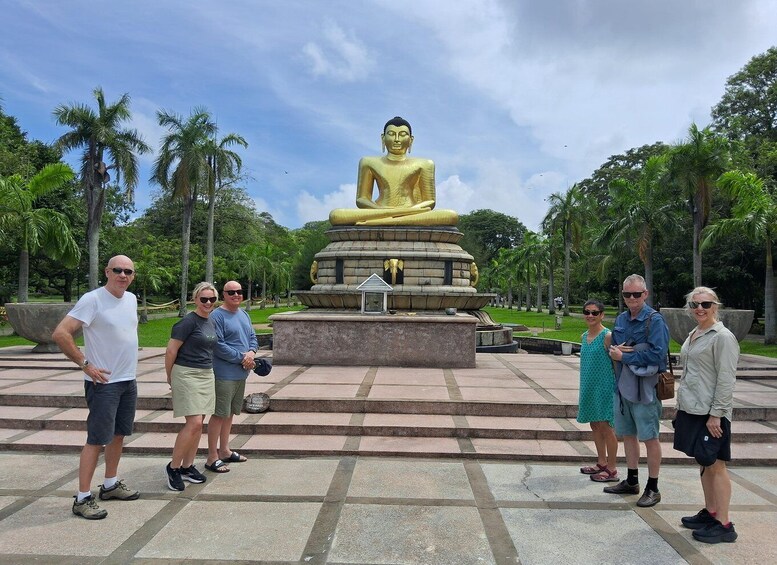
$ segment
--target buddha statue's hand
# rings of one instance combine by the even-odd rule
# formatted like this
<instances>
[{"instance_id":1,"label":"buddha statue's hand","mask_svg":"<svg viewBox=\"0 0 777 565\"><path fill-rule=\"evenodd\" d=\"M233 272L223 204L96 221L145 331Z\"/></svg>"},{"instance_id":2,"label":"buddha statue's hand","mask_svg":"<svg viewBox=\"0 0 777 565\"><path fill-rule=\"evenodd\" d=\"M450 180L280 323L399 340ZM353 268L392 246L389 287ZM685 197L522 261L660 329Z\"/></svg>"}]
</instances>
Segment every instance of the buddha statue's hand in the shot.
<instances>
[{"instance_id":1,"label":"buddha statue's hand","mask_svg":"<svg viewBox=\"0 0 777 565\"><path fill-rule=\"evenodd\" d=\"M415 210L421 209L430 210L434 208L435 202L434 200L426 200L428 201L423 201L413 205L409 208L411 208Z\"/></svg>"}]
</instances>

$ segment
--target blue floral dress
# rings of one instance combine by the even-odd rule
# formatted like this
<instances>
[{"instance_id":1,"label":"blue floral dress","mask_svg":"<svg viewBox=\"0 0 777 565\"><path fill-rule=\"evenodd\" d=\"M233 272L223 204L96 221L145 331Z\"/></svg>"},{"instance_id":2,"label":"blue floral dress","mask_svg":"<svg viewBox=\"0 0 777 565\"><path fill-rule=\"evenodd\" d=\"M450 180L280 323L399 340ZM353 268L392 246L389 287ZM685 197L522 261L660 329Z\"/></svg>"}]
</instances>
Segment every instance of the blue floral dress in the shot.
<instances>
[{"instance_id":1,"label":"blue floral dress","mask_svg":"<svg viewBox=\"0 0 777 565\"><path fill-rule=\"evenodd\" d=\"M577 420L580 423L606 421L613 425L613 394L615 390L615 377L611 359L604 347L604 338L611 332L606 328L588 344L588 330L582 335L580 370L579 405Z\"/></svg>"}]
</instances>

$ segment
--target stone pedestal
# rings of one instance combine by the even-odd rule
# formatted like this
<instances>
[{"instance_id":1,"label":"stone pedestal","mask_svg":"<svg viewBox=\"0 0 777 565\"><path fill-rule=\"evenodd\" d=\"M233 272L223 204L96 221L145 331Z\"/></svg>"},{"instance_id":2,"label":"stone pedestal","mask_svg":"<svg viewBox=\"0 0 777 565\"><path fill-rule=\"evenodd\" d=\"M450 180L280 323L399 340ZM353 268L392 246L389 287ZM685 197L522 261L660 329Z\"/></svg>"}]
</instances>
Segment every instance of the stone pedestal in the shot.
<instances>
[{"instance_id":1,"label":"stone pedestal","mask_svg":"<svg viewBox=\"0 0 777 565\"><path fill-rule=\"evenodd\" d=\"M684 308L661 308L660 312L665 319L668 327L671 338L678 343L682 344L696 325L695 319L690 316L688 310ZM745 339L752 325L754 314L754 310L743 310L723 308L719 310L718 317L723 323L735 336L739 342Z\"/></svg>"},{"instance_id":2,"label":"stone pedestal","mask_svg":"<svg viewBox=\"0 0 777 565\"><path fill-rule=\"evenodd\" d=\"M480 294L471 285L471 266L474 258L457 244L463 234L454 227L369 227L348 226L333 228L326 233L331 242L315 256L318 266L318 281L309 291L299 291L295 294L303 304L312 308L360 309L360 293L356 288L372 274L378 274L394 289L388 296L388 308L392 310L443 311L447 308L462 310L478 310L487 304L494 295ZM385 268L387 260L401 261L402 267L392 273Z\"/></svg>"},{"instance_id":3,"label":"stone pedestal","mask_svg":"<svg viewBox=\"0 0 777 565\"><path fill-rule=\"evenodd\" d=\"M400 313L393 315L358 314L341 311L308 310L292 313L276 314L272 316L274 338L273 359L274 364L327 365L353 366L358 365L407 367L475 368L475 332L477 321L475 317L463 314L449 315Z\"/></svg>"},{"instance_id":4,"label":"stone pedestal","mask_svg":"<svg viewBox=\"0 0 777 565\"><path fill-rule=\"evenodd\" d=\"M74 303L66 303L7 303L5 306L9 322L19 336L37 343L31 352L36 353L59 353L60 349L52 339L52 334L57 325L73 307Z\"/></svg>"}]
</instances>

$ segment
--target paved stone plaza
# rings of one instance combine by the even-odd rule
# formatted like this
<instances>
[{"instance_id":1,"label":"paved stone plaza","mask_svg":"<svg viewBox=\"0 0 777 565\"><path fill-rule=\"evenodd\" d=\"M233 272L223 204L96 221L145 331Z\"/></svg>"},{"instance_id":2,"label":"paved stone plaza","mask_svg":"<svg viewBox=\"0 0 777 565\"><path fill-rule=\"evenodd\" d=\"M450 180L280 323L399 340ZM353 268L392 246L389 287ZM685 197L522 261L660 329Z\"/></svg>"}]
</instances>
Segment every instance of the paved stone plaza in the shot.
<instances>
[{"instance_id":1,"label":"paved stone plaza","mask_svg":"<svg viewBox=\"0 0 777 565\"><path fill-rule=\"evenodd\" d=\"M80 373L49 357L18 362L18 351L0 356L0 563L190 563L351 564L770 563L777 560L777 476L773 421L741 421L734 456L748 454L730 468L733 481L732 516L740 536L735 544L704 545L691 539L690 531L679 526L679 517L695 513L703 504L697 468L663 442L670 463L662 468L660 487L664 501L652 508L636 508L636 496L609 495L577 470L581 461L591 462L593 444L566 414L576 397L577 357L517 355L478 355L478 369L440 370L276 366L267 381L252 377L251 388L269 391L279 410L257 415L243 415L232 445L251 459L222 475L207 473L208 481L177 494L167 489L163 472L178 423L154 404L170 394L160 386L160 350L146 350L140 367L141 429L129 439L120 475L143 495L134 502L107 501L108 518L93 523L73 516L70 509L77 482L78 447L85 437L79 426L85 411L77 406ZM743 371L766 371L766 378L738 380L735 400L742 414L772 414L777 404L777 383L771 362L743 359ZM473 402L485 415L369 413L371 400L383 411L399 397L399 406L417 402L441 413L441 402ZM362 412L312 412L323 403L361 399ZM528 410L528 417L493 415L505 404L518 415ZM403 419L408 428L392 427ZM99 466L94 489L103 473Z\"/></svg>"}]
</instances>

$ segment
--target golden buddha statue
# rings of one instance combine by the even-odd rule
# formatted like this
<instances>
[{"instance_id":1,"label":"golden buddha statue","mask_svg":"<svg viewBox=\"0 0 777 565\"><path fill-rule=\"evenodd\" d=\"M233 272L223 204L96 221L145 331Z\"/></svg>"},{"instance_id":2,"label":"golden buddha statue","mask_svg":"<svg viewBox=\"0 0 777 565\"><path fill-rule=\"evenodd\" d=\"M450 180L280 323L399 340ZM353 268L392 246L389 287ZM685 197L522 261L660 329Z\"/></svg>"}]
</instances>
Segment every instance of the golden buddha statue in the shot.
<instances>
[{"instance_id":1,"label":"golden buddha statue","mask_svg":"<svg viewBox=\"0 0 777 565\"><path fill-rule=\"evenodd\" d=\"M413 140L411 125L398 115L386 123L381 138L383 148L387 150L387 155L363 157L359 163L357 188L356 209L336 209L331 211L329 217L331 225L376 225L387 226L406 225L429 226L451 226L457 224L458 216L454 210L433 210L435 203L434 163L430 160L408 157ZM373 200L374 184L378 189L378 198Z\"/></svg>"}]
</instances>

